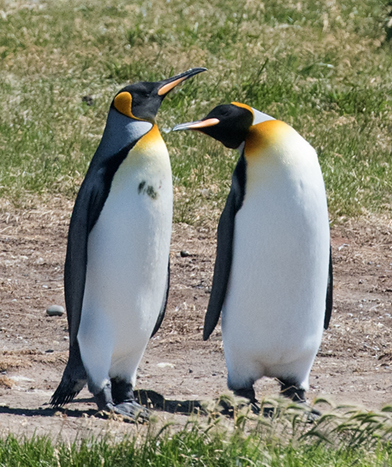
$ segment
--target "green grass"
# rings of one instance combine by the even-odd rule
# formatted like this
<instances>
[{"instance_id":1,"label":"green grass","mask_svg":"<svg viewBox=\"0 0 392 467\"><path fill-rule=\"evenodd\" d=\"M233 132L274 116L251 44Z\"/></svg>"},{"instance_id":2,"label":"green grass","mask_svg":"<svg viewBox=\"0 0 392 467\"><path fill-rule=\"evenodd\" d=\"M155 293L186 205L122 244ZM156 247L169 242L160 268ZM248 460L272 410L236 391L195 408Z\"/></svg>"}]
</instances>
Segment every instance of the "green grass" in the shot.
<instances>
[{"instance_id":1,"label":"green grass","mask_svg":"<svg viewBox=\"0 0 392 467\"><path fill-rule=\"evenodd\" d=\"M194 66L206 66L210 70L188 83L164 101L158 120L161 129L202 117L215 105L235 100L244 102L288 122L312 143L318 152L327 187L331 217L335 219L371 212L389 212L392 198L391 150L392 146L392 47L385 39L389 8L386 0L353 0L289 2L285 0L232 0L218 1L162 0L126 2L122 0L103 2L97 0L45 1L0 0L0 195L21 206L29 196L58 194L74 198L101 136L110 102L115 92L130 81L160 79ZM175 219L188 222L203 221L222 208L237 155L201 135L178 133L165 136L171 156L176 193ZM95 100L91 107L81 100L87 94Z\"/></svg>"},{"instance_id":2,"label":"green grass","mask_svg":"<svg viewBox=\"0 0 392 467\"><path fill-rule=\"evenodd\" d=\"M222 467L226 466L295 467L328 467L332 466L385 467L392 465L391 425L390 406L378 413L358 411L354 408L337 408L324 415L314 424L307 423L303 409L292 404L279 405L281 411L278 417L258 419L243 412L238 412L234 422L230 427L219 419L210 418L209 422L198 420L188 421L185 426L180 427L168 424L162 427L152 424L146 430L134 429L133 434L118 440L108 437L93 439L80 439L70 443L40 437L26 438L17 438L13 435L0 439L0 465L9 467L46 466L66 467L129 466L140 467L149 466L160 467L197 466Z\"/></svg>"}]
</instances>

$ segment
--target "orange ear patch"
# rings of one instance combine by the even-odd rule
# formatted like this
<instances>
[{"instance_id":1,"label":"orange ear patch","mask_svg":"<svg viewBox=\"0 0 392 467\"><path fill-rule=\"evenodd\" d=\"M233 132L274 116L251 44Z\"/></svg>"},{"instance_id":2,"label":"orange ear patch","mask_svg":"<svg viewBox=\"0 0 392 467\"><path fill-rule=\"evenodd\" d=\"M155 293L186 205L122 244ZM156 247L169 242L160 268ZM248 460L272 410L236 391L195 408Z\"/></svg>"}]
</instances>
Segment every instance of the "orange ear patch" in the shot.
<instances>
[{"instance_id":1,"label":"orange ear patch","mask_svg":"<svg viewBox=\"0 0 392 467\"><path fill-rule=\"evenodd\" d=\"M289 132L294 131L290 126L283 122L278 120L270 120L268 121L262 122L251 127L245 142L245 155L250 157L259 155L266 147L277 145L284 140Z\"/></svg>"},{"instance_id":2,"label":"orange ear patch","mask_svg":"<svg viewBox=\"0 0 392 467\"><path fill-rule=\"evenodd\" d=\"M132 97L130 93L128 92L122 92L116 96L114 100L114 105L117 110L124 115L128 116L129 117L134 118L132 114L131 108L132 106Z\"/></svg>"}]
</instances>

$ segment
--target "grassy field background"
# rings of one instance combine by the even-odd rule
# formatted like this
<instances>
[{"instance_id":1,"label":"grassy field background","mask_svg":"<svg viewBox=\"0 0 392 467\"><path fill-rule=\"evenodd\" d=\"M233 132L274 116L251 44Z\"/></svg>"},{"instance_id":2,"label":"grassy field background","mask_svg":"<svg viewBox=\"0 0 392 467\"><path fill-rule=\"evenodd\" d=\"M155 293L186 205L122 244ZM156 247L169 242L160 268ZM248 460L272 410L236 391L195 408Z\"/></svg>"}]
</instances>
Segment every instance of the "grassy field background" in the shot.
<instances>
[{"instance_id":1,"label":"grassy field background","mask_svg":"<svg viewBox=\"0 0 392 467\"><path fill-rule=\"evenodd\" d=\"M171 154L175 191L175 220L196 223L207 222L219 214L229 189L231 174L238 156L203 135L168 132L175 124L201 118L217 104L233 101L244 102L291 124L317 149L325 179L332 221L341 222L353 216L391 212L392 190L392 46L385 38L392 33L387 28L389 8L386 0L264 0L191 1L187 0L86 1L76 0L0 0L0 198L21 209L49 202L53 196L74 198L101 137L112 96L126 83L142 80L158 80L196 66L205 66L210 70L188 82L165 100L158 116L158 122ZM390 407L382 414L348 414L337 423L328 425L331 419L322 419L312 430L312 436L301 436L310 429L301 424L300 432L293 415L274 425L257 425L250 429L237 421L237 427L230 430L190 425L174 432L149 433L142 440L135 438L114 445L106 440L66 445L43 439L21 440L11 436L0 441L0 466L163 465L358 466L392 466Z\"/></svg>"},{"instance_id":2,"label":"grassy field background","mask_svg":"<svg viewBox=\"0 0 392 467\"><path fill-rule=\"evenodd\" d=\"M385 41L389 7L386 0L277 1L231 0L213 2L184 0L122 1L83 1L0 0L0 196L10 199L17 206L24 207L39 195L60 194L70 198L75 196L101 136L112 97L125 83L142 80L157 80L195 66L206 66L209 71L188 82L165 100L158 117L160 128L165 132L177 123L202 117L217 104L232 101L244 102L289 123L311 142L318 152L327 187L332 220L341 220L354 215L390 211L392 194L391 152L392 142L392 46ZM237 156L209 138L188 133L169 133L164 136L171 155L176 195L175 220L188 222L203 221L213 212L219 212L229 189L231 175ZM90 102L84 102L83 96L91 96Z\"/></svg>"}]
</instances>

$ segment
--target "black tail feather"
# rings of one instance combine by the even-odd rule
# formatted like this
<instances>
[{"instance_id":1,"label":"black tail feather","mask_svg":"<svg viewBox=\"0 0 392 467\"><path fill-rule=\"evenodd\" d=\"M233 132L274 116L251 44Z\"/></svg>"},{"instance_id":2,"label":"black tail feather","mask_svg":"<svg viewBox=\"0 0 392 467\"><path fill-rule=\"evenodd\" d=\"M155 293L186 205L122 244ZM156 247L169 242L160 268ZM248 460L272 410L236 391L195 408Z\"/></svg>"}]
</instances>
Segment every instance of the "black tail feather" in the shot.
<instances>
[{"instance_id":1,"label":"black tail feather","mask_svg":"<svg viewBox=\"0 0 392 467\"><path fill-rule=\"evenodd\" d=\"M71 380L64 381L63 378L61 382L57 388L50 401L50 404L55 407L61 407L68 403L72 401L86 384L87 380L83 381L79 381Z\"/></svg>"},{"instance_id":2,"label":"black tail feather","mask_svg":"<svg viewBox=\"0 0 392 467\"><path fill-rule=\"evenodd\" d=\"M71 402L74 398L83 388L87 382L87 374L82 362L78 345L77 344L70 349L70 354L68 362L63 374L62 379L51 399L50 404L55 407L62 406L69 402Z\"/></svg>"}]
</instances>

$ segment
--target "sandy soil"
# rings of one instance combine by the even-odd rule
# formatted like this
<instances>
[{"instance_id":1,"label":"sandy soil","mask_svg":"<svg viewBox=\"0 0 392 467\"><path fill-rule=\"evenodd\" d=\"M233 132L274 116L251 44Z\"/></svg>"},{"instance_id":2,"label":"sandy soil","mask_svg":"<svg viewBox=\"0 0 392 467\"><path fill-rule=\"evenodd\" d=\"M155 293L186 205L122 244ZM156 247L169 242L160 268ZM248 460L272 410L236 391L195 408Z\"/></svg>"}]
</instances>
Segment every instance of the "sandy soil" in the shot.
<instances>
[{"instance_id":1,"label":"sandy soil","mask_svg":"<svg viewBox=\"0 0 392 467\"><path fill-rule=\"evenodd\" d=\"M18 435L37 433L73 440L77 437L109 433L116 435L138 429L135 425L95 417L95 407L86 388L64 412L51 409L48 402L61 377L67 359L68 337L66 317L47 317L46 310L50 304L63 305L63 271L68 223L72 204L56 198L49 207L15 213L3 206L0 216L0 288L1 310L0 333L0 434L12 432ZM336 403L354 403L369 409L377 409L392 401L391 363L392 359L392 224L391 220L372 217L347 223L332 230L332 240L335 277L334 306L330 329L326 331L311 376L311 388L307 395L309 400L323 394ZM150 342L139 371L138 388L154 390L171 400L185 401L213 399L228 391L226 387L226 372L219 327L208 342L202 342L202 325L210 291L215 249L215 226L198 228L176 224L173 229L171 261L172 265L171 292L165 319L159 332ZM277 394L278 386L275 381L265 379L257 383L257 396ZM187 416L158 411L157 418L163 421L174 419L181 424ZM181 250L189 254L183 258Z\"/></svg>"}]
</instances>

